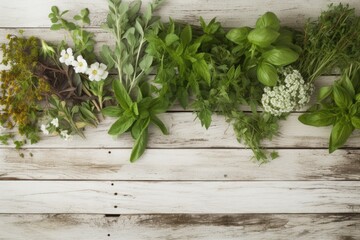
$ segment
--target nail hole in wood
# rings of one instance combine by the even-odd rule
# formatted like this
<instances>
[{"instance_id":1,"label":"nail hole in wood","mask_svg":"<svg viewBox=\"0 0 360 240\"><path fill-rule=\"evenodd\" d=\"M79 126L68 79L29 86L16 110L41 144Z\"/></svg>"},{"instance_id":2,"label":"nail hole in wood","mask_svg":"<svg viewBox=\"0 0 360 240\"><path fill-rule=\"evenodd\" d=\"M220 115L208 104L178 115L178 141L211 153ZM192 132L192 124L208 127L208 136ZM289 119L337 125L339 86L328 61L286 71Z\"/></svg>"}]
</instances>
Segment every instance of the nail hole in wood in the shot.
<instances>
[{"instance_id":1,"label":"nail hole in wood","mask_svg":"<svg viewBox=\"0 0 360 240\"><path fill-rule=\"evenodd\" d=\"M227 174L224 174L224 178L227 178Z\"/></svg>"},{"instance_id":2,"label":"nail hole in wood","mask_svg":"<svg viewBox=\"0 0 360 240\"><path fill-rule=\"evenodd\" d=\"M110 237L110 234L107 234L108 237Z\"/></svg>"},{"instance_id":3,"label":"nail hole in wood","mask_svg":"<svg viewBox=\"0 0 360 240\"><path fill-rule=\"evenodd\" d=\"M111 151L108 151L108 154L111 154Z\"/></svg>"},{"instance_id":4,"label":"nail hole in wood","mask_svg":"<svg viewBox=\"0 0 360 240\"><path fill-rule=\"evenodd\" d=\"M117 208L119 206L115 205L114 208Z\"/></svg>"},{"instance_id":5,"label":"nail hole in wood","mask_svg":"<svg viewBox=\"0 0 360 240\"><path fill-rule=\"evenodd\" d=\"M115 191L114 195L118 195L117 191L116 193Z\"/></svg>"},{"instance_id":6,"label":"nail hole in wood","mask_svg":"<svg viewBox=\"0 0 360 240\"><path fill-rule=\"evenodd\" d=\"M114 186L114 183L111 183L111 186Z\"/></svg>"}]
</instances>

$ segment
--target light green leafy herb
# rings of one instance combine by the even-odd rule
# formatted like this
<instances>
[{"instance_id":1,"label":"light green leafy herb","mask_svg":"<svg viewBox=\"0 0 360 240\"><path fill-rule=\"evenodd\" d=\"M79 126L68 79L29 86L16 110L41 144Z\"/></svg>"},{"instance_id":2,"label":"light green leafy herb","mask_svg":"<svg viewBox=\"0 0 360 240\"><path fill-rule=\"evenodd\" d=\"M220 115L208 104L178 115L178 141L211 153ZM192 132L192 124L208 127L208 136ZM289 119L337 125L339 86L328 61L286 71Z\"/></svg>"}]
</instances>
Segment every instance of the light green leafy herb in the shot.
<instances>
[{"instance_id":1,"label":"light green leafy herb","mask_svg":"<svg viewBox=\"0 0 360 240\"><path fill-rule=\"evenodd\" d=\"M141 1L134 1L130 3L117 0L109 0L109 12L105 26L115 37L115 48L113 49L106 45L102 47L101 55L107 65L116 69L118 73L118 79L114 79L112 84L115 98L117 105L107 107L103 109L103 114L107 116L119 118L112 125L108 132L110 135L119 136L126 132L130 132L135 142L130 158L131 163L136 160L144 153L146 148L148 139L148 130L150 123L154 124L160 128L164 134L167 134L167 130L164 124L156 115L165 112L169 106L168 99L158 94L157 88L149 83L149 75L152 71L153 57L146 52L147 42L146 36L154 32L155 35L158 30L159 18L153 16L153 12L159 5L162 1L156 0L149 4L144 13L140 12Z\"/></svg>"}]
</instances>

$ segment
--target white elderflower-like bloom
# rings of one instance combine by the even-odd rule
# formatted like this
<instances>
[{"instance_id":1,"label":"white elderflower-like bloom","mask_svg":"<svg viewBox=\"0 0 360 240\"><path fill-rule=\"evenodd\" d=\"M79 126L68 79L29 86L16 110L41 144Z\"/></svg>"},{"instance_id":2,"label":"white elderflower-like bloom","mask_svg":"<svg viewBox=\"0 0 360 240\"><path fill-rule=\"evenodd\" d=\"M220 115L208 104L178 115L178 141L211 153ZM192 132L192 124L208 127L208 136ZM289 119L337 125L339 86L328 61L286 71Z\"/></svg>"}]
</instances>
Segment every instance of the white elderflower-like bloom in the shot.
<instances>
[{"instance_id":1,"label":"white elderflower-like bloom","mask_svg":"<svg viewBox=\"0 0 360 240\"><path fill-rule=\"evenodd\" d=\"M64 130L60 131L60 136L64 138L65 141L66 139L66 141L70 139L71 137L72 136L68 134L68 130Z\"/></svg>"},{"instance_id":2,"label":"white elderflower-like bloom","mask_svg":"<svg viewBox=\"0 0 360 240\"><path fill-rule=\"evenodd\" d=\"M71 48L68 48L66 51L64 50L61 51L61 57L59 59L60 62L63 63L64 63L68 66L72 65L72 63L74 60L73 52Z\"/></svg>"},{"instance_id":3,"label":"white elderflower-like bloom","mask_svg":"<svg viewBox=\"0 0 360 240\"><path fill-rule=\"evenodd\" d=\"M86 73L88 69L88 65L85 59L80 55L79 55L76 60L73 61L72 64L74 67L76 73Z\"/></svg>"},{"instance_id":4,"label":"white elderflower-like bloom","mask_svg":"<svg viewBox=\"0 0 360 240\"><path fill-rule=\"evenodd\" d=\"M262 96L262 104L265 111L275 116L279 116L284 113L288 113L294 110L302 107L307 104L310 100L311 95L314 89L313 85L310 83L306 83L298 70L294 70L290 67L283 69L282 73L285 79L279 80L279 85L272 87L264 87L264 93Z\"/></svg>"},{"instance_id":5,"label":"white elderflower-like bloom","mask_svg":"<svg viewBox=\"0 0 360 240\"><path fill-rule=\"evenodd\" d=\"M50 124L57 128L58 126L59 128L59 122L58 118L54 118L50 123L52 123Z\"/></svg>"},{"instance_id":6,"label":"white elderflower-like bloom","mask_svg":"<svg viewBox=\"0 0 360 240\"><path fill-rule=\"evenodd\" d=\"M97 62L92 64L91 64L90 68L87 71L88 76L89 74L89 80L92 81L98 81L102 80L102 77L104 73L104 70L100 68L100 64Z\"/></svg>"},{"instance_id":7,"label":"white elderflower-like bloom","mask_svg":"<svg viewBox=\"0 0 360 240\"><path fill-rule=\"evenodd\" d=\"M44 135L49 135L49 132L47 128L50 126L48 125L44 125L43 123L40 127L40 128Z\"/></svg>"}]
</instances>

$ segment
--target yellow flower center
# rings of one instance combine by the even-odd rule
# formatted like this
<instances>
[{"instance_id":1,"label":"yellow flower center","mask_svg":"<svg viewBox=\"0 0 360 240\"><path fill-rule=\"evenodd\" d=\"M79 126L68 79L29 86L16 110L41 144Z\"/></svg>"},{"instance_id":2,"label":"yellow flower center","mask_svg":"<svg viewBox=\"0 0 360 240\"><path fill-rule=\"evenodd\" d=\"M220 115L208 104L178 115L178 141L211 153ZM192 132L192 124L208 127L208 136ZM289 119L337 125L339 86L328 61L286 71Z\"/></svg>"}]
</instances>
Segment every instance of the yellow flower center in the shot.
<instances>
[{"instance_id":1,"label":"yellow flower center","mask_svg":"<svg viewBox=\"0 0 360 240\"><path fill-rule=\"evenodd\" d=\"M79 62L79 67L82 67L83 65L83 63L81 62Z\"/></svg>"},{"instance_id":2,"label":"yellow flower center","mask_svg":"<svg viewBox=\"0 0 360 240\"><path fill-rule=\"evenodd\" d=\"M92 73L93 75L97 75L97 70L93 70Z\"/></svg>"},{"instance_id":3,"label":"yellow flower center","mask_svg":"<svg viewBox=\"0 0 360 240\"><path fill-rule=\"evenodd\" d=\"M66 58L69 58L69 54L65 54L64 57L64 58L68 59Z\"/></svg>"}]
</instances>

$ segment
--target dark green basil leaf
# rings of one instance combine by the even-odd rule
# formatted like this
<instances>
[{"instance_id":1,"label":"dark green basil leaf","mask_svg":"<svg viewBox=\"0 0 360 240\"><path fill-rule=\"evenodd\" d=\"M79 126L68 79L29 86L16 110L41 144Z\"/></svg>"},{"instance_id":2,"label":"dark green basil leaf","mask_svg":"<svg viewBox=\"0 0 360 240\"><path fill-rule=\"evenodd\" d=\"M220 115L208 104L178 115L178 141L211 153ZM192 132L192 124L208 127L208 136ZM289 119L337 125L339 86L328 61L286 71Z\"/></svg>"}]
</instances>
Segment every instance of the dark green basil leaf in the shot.
<instances>
[{"instance_id":1,"label":"dark green basil leaf","mask_svg":"<svg viewBox=\"0 0 360 240\"><path fill-rule=\"evenodd\" d=\"M333 89L333 87L331 86L323 86L325 87L321 87L319 91L318 98L317 96L318 101L321 101L328 97L332 93Z\"/></svg>"},{"instance_id":2,"label":"dark green basil leaf","mask_svg":"<svg viewBox=\"0 0 360 240\"><path fill-rule=\"evenodd\" d=\"M360 129L360 117L354 116L351 118L351 122L353 126L357 129Z\"/></svg>"},{"instance_id":3,"label":"dark green basil leaf","mask_svg":"<svg viewBox=\"0 0 360 240\"><path fill-rule=\"evenodd\" d=\"M132 125L136 119L131 116L129 116L125 114L124 114L114 123L113 123L108 132L108 134L117 136L122 134L128 130Z\"/></svg>"},{"instance_id":4,"label":"dark green basil leaf","mask_svg":"<svg viewBox=\"0 0 360 240\"><path fill-rule=\"evenodd\" d=\"M271 28L265 27L266 28L255 29L250 32L247 38L248 38L249 42L253 43L254 44L263 48L265 48L269 46L274 42L275 42L279 35L279 33Z\"/></svg>"},{"instance_id":5,"label":"dark green basil leaf","mask_svg":"<svg viewBox=\"0 0 360 240\"><path fill-rule=\"evenodd\" d=\"M295 52L292 50L288 48L274 48L274 49L267 51L262 54L262 56L265 60L266 61L276 66L284 66L294 62L298 59L299 55Z\"/></svg>"},{"instance_id":6,"label":"dark green basil leaf","mask_svg":"<svg viewBox=\"0 0 360 240\"><path fill-rule=\"evenodd\" d=\"M277 16L272 12L267 12L261 16L257 21L256 24L256 28L261 28L268 27L276 31L278 31L280 28L280 22Z\"/></svg>"},{"instance_id":7,"label":"dark green basil leaf","mask_svg":"<svg viewBox=\"0 0 360 240\"><path fill-rule=\"evenodd\" d=\"M330 138L329 148L329 152L332 153L333 152L344 145L351 134L353 132L354 128L351 123L344 120L341 120L336 123L335 124L332 130Z\"/></svg>"},{"instance_id":8,"label":"dark green basil leaf","mask_svg":"<svg viewBox=\"0 0 360 240\"><path fill-rule=\"evenodd\" d=\"M342 80L341 84L346 90L352 99L355 95L355 90L353 85L350 79L346 74Z\"/></svg>"},{"instance_id":9,"label":"dark green basil leaf","mask_svg":"<svg viewBox=\"0 0 360 240\"><path fill-rule=\"evenodd\" d=\"M321 111L312 112L303 114L299 116L299 121L306 125L315 126L315 127L326 126L332 125L335 121L336 119L336 115L335 115L329 111L325 110L319 110Z\"/></svg>"},{"instance_id":10,"label":"dark green basil leaf","mask_svg":"<svg viewBox=\"0 0 360 240\"><path fill-rule=\"evenodd\" d=\"M237 44L242 44L244 40L246 40L249 33L250 29L249 27L241 27L243 28L238 28L232 29L226 34L226 38L233 42Z\"/></svg>"},{"instance_id":11,"label":"dark green basil leaf","mask_svg":"<svg viewBox=\"0 0 360 240\"><path fill-rule=\"evenodd\" d=\"M352 103L352 99L349 92L346 89L339 85L334 85L333 90L333 92L334 100L337 106L341 108L346 108L350 107Z\"/></svg>"},{"instance_id":12,"label":"dark green basil leaf","mask_svg":"<svg viewBox=\"0 0 360 240\"><path fill-rule=\"evenodd\" d=\"M272 65L268 63L264 62L261 62L259 66L257 68L257 77L259 81L263 84L267 86L274 86L277 84L278 78L278 74L276 68Z\"/></svg>"}]
</instances>

